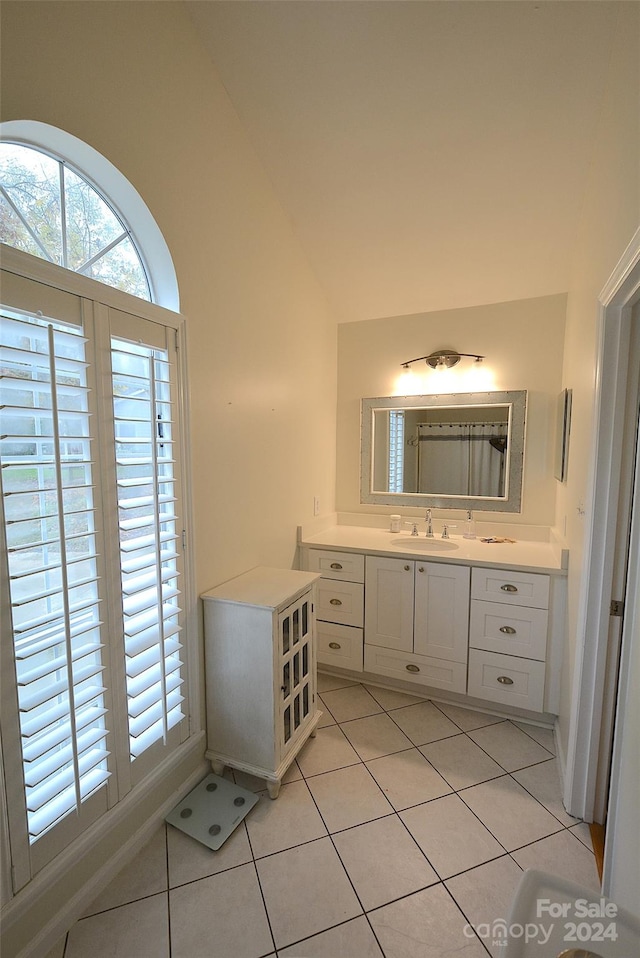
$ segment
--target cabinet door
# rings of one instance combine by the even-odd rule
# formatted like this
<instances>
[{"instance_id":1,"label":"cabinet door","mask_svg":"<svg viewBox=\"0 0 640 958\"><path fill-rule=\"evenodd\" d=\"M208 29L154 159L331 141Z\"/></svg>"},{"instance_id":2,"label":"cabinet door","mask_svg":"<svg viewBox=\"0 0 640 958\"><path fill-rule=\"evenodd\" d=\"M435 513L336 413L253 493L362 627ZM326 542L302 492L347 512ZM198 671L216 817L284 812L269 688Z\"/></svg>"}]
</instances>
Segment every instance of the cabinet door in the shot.
<instances>
[{"instance_id":1,"label":"cabinet door","mask_svg":"<svg viewBox=\"0 0 640 958\"><path fill-rule=\"evenodd\" d=\"M415 619L414 652L421 655L427 655L456 662L467 663L469 616L470 569L463 566L416 561L415 586Z\"/></svg>"},{"instance_id":2,"label":"cabinet door","mask_svg":"<svg viewBox=\"0 0 640 958\"><path fill-rule=\"evenodd\" d=\"M408 652L413 651L414 562L400 559L367 556L366 562L365 615L365 643Z\"/></svg>"},{"instance_id":3,"label":"cabinet door","mask_svg":"<svg viewBox=\"0 0 640 958\"><path fill-rule=\"evenodd\" d=\"M311 592L304 595L278 615L278 653L276 657L279 692L277 699L280 703L276 720L279 726L280 762L300 737L315 712L315 669L313 633L314 629Z\"/></svg>"}]
</instances>

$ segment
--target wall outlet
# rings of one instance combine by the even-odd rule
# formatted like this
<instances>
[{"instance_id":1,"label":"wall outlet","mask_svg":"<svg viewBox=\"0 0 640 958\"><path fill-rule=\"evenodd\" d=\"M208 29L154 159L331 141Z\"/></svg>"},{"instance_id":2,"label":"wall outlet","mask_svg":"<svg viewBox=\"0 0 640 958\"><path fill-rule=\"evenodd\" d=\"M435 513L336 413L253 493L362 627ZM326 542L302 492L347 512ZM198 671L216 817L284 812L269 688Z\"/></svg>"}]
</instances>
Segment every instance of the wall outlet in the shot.
<instances>
[{"instance_id":1,"label":"wall outlet","mask_svg":"<svg viewBox=\"0 0 640 958\"><path fill-rule=\"evenodd\" d=\"M317 496L315 496L313 502L313 516L319 516L320 512L320 498Z\"/></svg>"}]
</instances>

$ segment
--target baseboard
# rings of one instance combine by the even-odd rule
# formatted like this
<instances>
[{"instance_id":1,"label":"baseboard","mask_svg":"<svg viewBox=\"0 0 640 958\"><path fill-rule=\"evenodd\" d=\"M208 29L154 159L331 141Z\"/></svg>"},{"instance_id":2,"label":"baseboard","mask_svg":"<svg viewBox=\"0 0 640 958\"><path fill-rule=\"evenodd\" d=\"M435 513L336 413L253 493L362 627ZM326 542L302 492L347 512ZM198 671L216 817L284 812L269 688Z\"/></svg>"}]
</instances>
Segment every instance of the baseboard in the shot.
<instances>
[{"instance_id":1,"label":"baseboard","mask_svg":"<svg viewBox=\"0 0 640 958\"><path fill-rule=\"evenodd\" d=\"M556 751L556 761L564 803L564 798L566 774L566 758L558 730L558 721L556 721L554 725L553 732Z\"/></svg>"},{"instance_id":2,"label":"baseboard","mask_svg":"<svg viewBox=\"0 0 640 958\"><path fill-rule=\"evenodd\" d=\"M211 770L204 758L204 733L200 732L188 741L146 778L143 788L135 789L82 836L45 868L6 905L2 912L3 942L3 958L43 958L85 912L98 895L135 856L159 826L168 812ZM144 820L123 843L113 842L116 851L101 862L76 893L59 904L49 918L41 918L51 907L45 898L50 897L52 887L63 884L79 860L126 826L128 818L134 820L144 810ZM186 778L181 779L157 806L144 809L152 795L185 765L192 767ZM11 950L13 943L27 938L22 924L28 927L30 936L26 942Z\"/></svg>"}]
</instances>

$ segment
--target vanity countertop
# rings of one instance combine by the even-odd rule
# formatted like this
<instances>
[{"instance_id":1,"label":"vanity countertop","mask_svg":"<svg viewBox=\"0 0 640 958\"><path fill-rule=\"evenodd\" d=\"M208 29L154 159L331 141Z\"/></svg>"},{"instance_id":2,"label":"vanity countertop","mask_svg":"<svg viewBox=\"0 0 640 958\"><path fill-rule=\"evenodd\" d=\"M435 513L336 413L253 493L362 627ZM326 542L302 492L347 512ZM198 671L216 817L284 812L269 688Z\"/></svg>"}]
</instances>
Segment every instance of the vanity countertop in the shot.
<instances>
[{"instance_id":1,"label":"vanity countertop","mask_svg":"<svg viewBox=\"0 0 640 958\"><path fill-rule=\"evenodd\" d=\"M447 547L446 551L440 551L441 538L438 532L432 541L423 535L416 538L410 536L408 532L392 533L387 529L344 524L335 525L315 534L308 534L301 529L299 535L299 545L305 547L364 553L410 559L427 559L440 562L562 575L567 575L568 553L550 539L545 541L524 539L520 541L501 543L484 543L479 538L467 539L452 533L449 540L445 540Z\"/></svg>"}]
</instances>

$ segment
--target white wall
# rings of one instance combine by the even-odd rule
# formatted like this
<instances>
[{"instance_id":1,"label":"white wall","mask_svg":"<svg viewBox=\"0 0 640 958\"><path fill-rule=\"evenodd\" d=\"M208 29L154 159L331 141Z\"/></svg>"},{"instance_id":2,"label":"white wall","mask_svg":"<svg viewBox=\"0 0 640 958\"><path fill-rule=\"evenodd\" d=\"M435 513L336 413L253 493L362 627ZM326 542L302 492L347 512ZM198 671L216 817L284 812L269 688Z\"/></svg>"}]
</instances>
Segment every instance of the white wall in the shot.
<instances>
[{"instance_id":1,"label":"white wall","mask_svg":"<svg viewBox=\"0 0 640 958\"><path fill-rule=\"evenodd\" d=\"M523 506L521 514L477 512L478 518L529 524L553 525L556 484L553 474L556 401L561 385L566 296L560 295L518 301L339 325L338 351L337 509L346 512L393 512L396 508L361 505L359 499L360 398L404 394L407 390L401 362L444 348L485 355L483 373L490 377L490 386L477 387L472 361L466 359L447 373L432 371L424 363L412 366L412 392L499 390L528 390L528 401ZM415 507L403 511L415 515ZM446 379L447 389L440 385Z\"/></svg>"},{"instance_id":2,"label":"white wall","mask_svg":"<svg viewBox=\"0 0 640 958\"><path fill-rule=\"evenodd\" d=\"M182 4L146 2L107 3L3 3L3 119L37 119L67 130L103 153L136 187L159 224L173 256L188 326L192 424L192 475L195 498L198 591L202 591L259 563L290 567L295 556L295 526L313 514L313 497L319 495L324 512L333 509L335 458L335 325L321 292Z\"/></svg>"},{"instance_id":3,"label":"white wall","mask_svg":"<svg viewBox=\"0 0 640 958\"><path fill-rule=\"evenodd\" d=\"M37 119L77 136L108 158L139 191L155 218L173 255L188 332L192 426L191 473L194 497L197 590L202 591L259 563L290 567L295 557L297 524L313 516L313 497L318 495L326 512L334 508L335 450L336 324L282 211L181 3L148 2L106 3L2 3L2 120ZM119 828L117 846L96 846L63 880L51 884L41 909L26 907L6 943L7 953L16 953L119 848L126 844L177 786L175 781L162 783ZM183 783L202 759L198 754L181 770Z\"/></svg>"},{"instance_id":4,"label":"white wall","mask_svg":"<svg viewBox=\"0 0 640 958\"><path fill-rule=\"evenodd\" d=\"M584 511L588 501L594 449L594 401L599 328L598 296L640 223L638 42L640 10L637 4L620 4L619 19L610 54L609 76L598 127L594 131L590 181L584 204L580 230L576 243L572 281L568 297L563 386L573 388L573 405L568 480L559 490L557 508L557 525L566 527L570 553L567 639L562 677L561 711L558 725L561 749L567 753L577 645L589 639L579 632L585 556L585 535L592 517Z\"/></svg>"}]
</instances>

